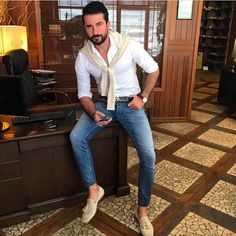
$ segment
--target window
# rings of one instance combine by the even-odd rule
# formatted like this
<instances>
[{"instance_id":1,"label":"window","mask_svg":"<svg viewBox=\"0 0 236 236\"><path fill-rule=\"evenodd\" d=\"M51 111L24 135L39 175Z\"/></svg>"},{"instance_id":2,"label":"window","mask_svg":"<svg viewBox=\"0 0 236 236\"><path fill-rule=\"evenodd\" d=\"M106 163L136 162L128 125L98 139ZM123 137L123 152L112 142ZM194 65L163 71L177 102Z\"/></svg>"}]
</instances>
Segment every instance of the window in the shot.
<instances>
[{"instance_id":1,"label":"window","mask_svg":"<svg viewBox=\"0 0 236 236\"><path fill-rule=\"evenodd\" d=\"M141 10L121 10L121 16L120 23L121 21L120 28L120 32L126 34L130 36L135 40L139 42L144 46L145 26L145 11Z\"/></svg>"},{"instance_id":2,"label":"window","mask_svg":"<svg viewBox=\"0 0 236 236\"><path fill-rule=\"evenodd\" d=\"M90 1L84 0L60 0L56 1L40 1L41 11L41 15L43 35L44 61L44 65L49 68L57 70L57 73L67 65L74 66L74 61L79 50L83 45L84 40L86 37L83 27L81 16L83 7ZM140 1L130 0L126 1L104 0L103 2L108 9L109 15L109 19L111 23L111 29L129 35L140 43L159 64L160 68L162 64L165 19L166 13L166 1Z\"/></svg>"}]
</instances>

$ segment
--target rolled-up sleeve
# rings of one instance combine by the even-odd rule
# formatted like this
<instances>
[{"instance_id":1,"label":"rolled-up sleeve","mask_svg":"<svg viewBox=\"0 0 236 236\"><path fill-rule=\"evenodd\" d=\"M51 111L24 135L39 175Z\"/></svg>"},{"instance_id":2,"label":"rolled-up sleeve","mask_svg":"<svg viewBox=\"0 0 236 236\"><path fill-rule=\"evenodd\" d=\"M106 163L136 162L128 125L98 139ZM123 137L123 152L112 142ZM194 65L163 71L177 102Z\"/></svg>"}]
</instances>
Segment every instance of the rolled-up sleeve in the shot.
<instances>
[{"instance_id":1,"label":"rolled-up sleeve","mask_svg":"<svg viewBox=\"0 0 236 236\"><path fill-rule=\"evenodd\" d=\"M150 73L157 71L159 68L158 64L148 53L143 47L141 44L136 41L132 40L130 44L131 54L132 52L133 59L145 72Z\"/></svg>"},{"instance_id":2,"label":"rolled-up sleeve","mask_svg":"<svg viewBox=\"0 0 236 236\"><path fill-rule=\"evenodd\" d=\"M79 53L76 59L75 64L75 68L77 80L78 96L79 99L86 96L92 98L91 88L90 75L87 69L87 62L85 56L81 53Z\"/></svg>"}]
</instances>

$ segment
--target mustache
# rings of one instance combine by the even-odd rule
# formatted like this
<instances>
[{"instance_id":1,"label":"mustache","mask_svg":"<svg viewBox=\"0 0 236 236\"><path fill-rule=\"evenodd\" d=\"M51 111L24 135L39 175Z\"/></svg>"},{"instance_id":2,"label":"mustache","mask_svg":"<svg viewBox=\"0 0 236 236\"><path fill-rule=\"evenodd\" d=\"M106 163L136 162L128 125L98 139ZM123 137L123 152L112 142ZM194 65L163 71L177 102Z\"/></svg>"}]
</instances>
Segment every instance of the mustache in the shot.
<instances>
[{"instance_id":1,"label":"mustache","mask_svg":"<svg viewBox=\"0 0 236 236\"><path fill-rule=\"evenodd\" d=\"M91 37L92 39L98 37L102 37L102 35L94 35Z\"/></svg>"}]
</instances>

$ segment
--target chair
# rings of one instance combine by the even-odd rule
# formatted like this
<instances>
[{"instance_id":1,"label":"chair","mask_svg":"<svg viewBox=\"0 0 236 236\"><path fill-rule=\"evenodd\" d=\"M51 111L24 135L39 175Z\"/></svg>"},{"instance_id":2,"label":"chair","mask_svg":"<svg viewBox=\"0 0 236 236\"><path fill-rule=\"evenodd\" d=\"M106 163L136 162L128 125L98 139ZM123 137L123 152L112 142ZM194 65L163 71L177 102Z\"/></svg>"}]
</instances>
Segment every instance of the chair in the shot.
<instances>
[{"instance_id":1,"label":"chair","mask_svg":"<svg viewBox=\"0 0 236 236\"><path fill-rule=\"evenodd\" d=\"M27 108L25 105L22 86L21 80L22 82L22 77L18 76L6 75L0 75L0 114L22 116L27 114Z\"/></svg>"},{"instance_id":2,"label":"chair","mask_svg":"<svg viewBox=\"0 0 236 236\"><path fill-rule=\"evenodd\" d=\"M2 61L5 66L7 74L10 75L20 76L22 85L24 100L26 106L30 107L41 104L40 103L39 99L39 95L46 94L57 94L65 97L67 102L71 103L69 96L64 92L56 89L52 89L48 91L38 92L37 92L35 80L34 79L29 68L29 63L28 56L27 52L23 49L16 49L8 52L3 56Z\"/></svg>"}]
</instances>

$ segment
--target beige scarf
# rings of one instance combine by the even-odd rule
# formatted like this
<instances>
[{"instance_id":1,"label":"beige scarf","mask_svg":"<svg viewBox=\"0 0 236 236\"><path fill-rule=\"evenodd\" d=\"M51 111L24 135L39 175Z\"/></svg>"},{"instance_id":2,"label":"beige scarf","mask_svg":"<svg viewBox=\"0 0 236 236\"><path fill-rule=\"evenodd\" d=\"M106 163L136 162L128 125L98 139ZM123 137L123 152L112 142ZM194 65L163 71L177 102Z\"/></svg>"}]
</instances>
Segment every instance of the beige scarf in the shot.
<instances>
[{"instance_id":1,"label":"beige scarf","mask_svg":"<svg viewBox=\"0 0 236 236\"><path fill-rule=\"evenodd\" d=\"M107 96L108 98L107 105L107 109L110 110L115 110L115 98L116 84L116 80L114 74L114 68L116 64L122 56L129 43L131 39L130 37L119 34L121 33L115 32L109 32L109 35L111 35L115 42L118 49L118 50L116 54L112 60L109 66L105 65L100 62L99 58L96 53L93 52L92 48L92 44L90 41L86 41L85 45L81 50L88 58L92 63L102 70L101 85L101 95L103 96Z\"/></svg>"}]
</instances>

